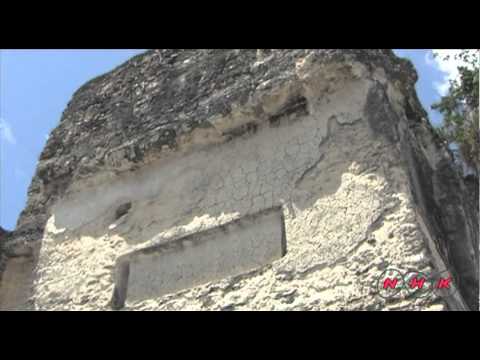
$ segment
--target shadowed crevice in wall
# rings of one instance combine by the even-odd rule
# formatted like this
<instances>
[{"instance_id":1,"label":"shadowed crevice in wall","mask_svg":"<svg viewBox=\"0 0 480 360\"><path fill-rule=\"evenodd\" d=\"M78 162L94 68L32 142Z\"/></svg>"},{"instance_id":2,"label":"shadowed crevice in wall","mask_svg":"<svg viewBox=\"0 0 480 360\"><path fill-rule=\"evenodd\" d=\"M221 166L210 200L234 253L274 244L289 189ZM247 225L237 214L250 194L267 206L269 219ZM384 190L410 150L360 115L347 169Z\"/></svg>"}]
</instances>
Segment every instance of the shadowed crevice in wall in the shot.
<instances>
[{"instance_id":1,"label":"shadowed crevice in wall","mask_svg":"<svg viewBox=\"0 0 480 360\"><path fill-rule=\"evenodd\" d=\"M125 302L127 297L129 277L130 271L130 262L117 260L117 264L115 268L115 284L113 293L110 305L114 310L119 310L125 306Z\"/></svg>"}]
</instances>

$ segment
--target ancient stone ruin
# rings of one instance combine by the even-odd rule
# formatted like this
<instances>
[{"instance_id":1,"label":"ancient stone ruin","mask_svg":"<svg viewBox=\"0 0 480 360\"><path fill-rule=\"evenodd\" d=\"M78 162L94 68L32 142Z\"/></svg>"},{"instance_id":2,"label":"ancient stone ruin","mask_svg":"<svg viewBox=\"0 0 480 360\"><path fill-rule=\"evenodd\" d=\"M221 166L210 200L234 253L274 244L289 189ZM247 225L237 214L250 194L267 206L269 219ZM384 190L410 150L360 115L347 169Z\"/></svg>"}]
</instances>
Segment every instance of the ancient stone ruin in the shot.
<instances>
[{"instance_id":1,"label":"ancient stone ruin","mask_svg":"<svg viewBox=\"0 0 480 360\"><path fill-rule=\"evenodd\" d=\"M384 50L155 50L135 57L116 69L85 84L74 95L42 153L29 190L28 203L12 233L0 232L0 309L22 310L448 310L479 310L478 274L478 178L465 180L457 170L450 152L435 134L415 93L416 72L410 62ZM449 291L428 290L420 294L405 287L393 296L382 295L381 279L393 269L403 274L448 274L453 280Z\"/></svg>"}]
</instances>

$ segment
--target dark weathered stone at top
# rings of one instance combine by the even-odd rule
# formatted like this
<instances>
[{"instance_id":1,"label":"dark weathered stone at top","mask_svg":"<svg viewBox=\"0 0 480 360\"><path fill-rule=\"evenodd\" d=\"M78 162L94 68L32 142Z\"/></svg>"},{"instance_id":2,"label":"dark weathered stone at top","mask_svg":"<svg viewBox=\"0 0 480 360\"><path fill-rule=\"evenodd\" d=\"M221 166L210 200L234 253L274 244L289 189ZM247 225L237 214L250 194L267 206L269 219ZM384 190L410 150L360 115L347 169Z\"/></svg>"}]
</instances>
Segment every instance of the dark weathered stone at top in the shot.
<instances>
[{"instance_id":1,"label":"dark weathered stone at top","mask_svg":"<svg viewBox=\"0 0 480 360\"><path fill-rule=\"evenodd\" d=\"M371 67L383 67L390 76L400 79L408 86L412 86L416 80L416 73L408 62L398 59L388 50L305 50L273 51L262 54L268 58L257 66L257 52L252 50L158 50L137 56L113 71L90 81L76 92L63 115L60 124L53 132L41 156L37 176L46 184L77 174L86 174L97 171L99 167L113 165L108 163L108 155L120 148L126 148L124 155L132 162L139 162L148 151L161 151L163 146L175 147L177 137L205 124L205 120L217 115L228 115L233 104L244 105L260 84L270 81L267 86L273 87L278 83L291 80L295 75L295 61L313 52L319 62L334 62L346 57L351 57Z\"/></svg>"},{"instance_id":2,"label":"dark weathered stone at top","mask_svg":"<svg viewBox=\"0 0 480 360\"><path fill-rule=\"evenodd\" d=\"M34 242L41 238L51 204L67 190L74 181L103 171L126 171L140 165L163 152L176 149L180 136L191 133L196 128L211 127L210 120L218 116L227 116L235 108L248 104L254 93L295 81L297 76L295 69L297 61L308 56L313 62L326 65L349 61L359 62L369 69L383 69L389 81L396 84L405 97L406 129L400 133L383 103L387 100L382 89L372 93L369 112L372 128L395 141L399 141L408 164L415 199L421 212L428 220L428 228L435 240L441 254L462 279L461 292L471 308L478 308L478 207L469 198L468 186L455 170L450 152L436 136L418 99L414 87L418 77L410 62L396 57L391 50L155 50L137 56L110 72L88 82L76 92L63 114L58 126L52 133L40 158L37 171L30 185L28 203L18 222L13 242ZM426 144L437 151L441 160L436 168L432 167L425 155ZM252 105L257 117L268 116ZM302 106L301 98L294 105ZM382 119L373 114L383 114Z\"/></svg>"}]
</instances>

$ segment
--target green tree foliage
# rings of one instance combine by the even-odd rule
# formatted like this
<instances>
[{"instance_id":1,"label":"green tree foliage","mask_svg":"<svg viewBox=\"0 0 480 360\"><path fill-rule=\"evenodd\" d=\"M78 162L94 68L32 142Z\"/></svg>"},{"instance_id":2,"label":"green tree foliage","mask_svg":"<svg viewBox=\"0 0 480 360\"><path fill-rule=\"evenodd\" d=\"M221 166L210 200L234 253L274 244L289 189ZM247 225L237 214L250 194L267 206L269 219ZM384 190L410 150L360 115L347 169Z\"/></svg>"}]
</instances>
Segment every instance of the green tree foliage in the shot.
<instances>
[{"instance_id":1,"label":"green tree foliage","mask_svg":"<svg viewBox=\"0 0 480 360\"><path fill-rule=\"evenodd\" d=\"M479 175L480 163L480 142L479 119L479 54L480 50L463 50L457 56L456 60L460 60L462 65L458 67L459 77L450 82L450 87L447 95L443 96L440 101L432 105L432 109L439 111L443 116L443 122L441 127L437 129L440 136L459 152L463 161ZM448 60L448 56L444 58Z\"/></svg>"}]
</instances>

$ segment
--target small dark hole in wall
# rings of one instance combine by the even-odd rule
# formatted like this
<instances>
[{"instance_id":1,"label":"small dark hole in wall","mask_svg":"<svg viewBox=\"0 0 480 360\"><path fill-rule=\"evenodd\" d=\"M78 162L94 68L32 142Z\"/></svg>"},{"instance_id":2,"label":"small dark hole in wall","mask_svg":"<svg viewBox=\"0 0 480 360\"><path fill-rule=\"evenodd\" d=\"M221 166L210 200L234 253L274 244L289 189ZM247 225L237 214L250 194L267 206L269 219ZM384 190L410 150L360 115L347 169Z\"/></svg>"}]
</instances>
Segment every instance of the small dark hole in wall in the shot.
<instances>
[{"instance_id":1,"label":"small dark hole in wall","mask_svg":"<svg viewBox=\"0 0 480 360\"><path fill-rule=\"evenodd\" d=\"M295 117L308 115L308 102L306 98L302 96L301 96L290 99L280 111L276 114L270 117L269 122L271 127L275 127L279 126L281 119L290 115L295 114Z\"/></svg>"},{"instance_id":2,"label":"small dark hole in wall","mask_svg":"<svg viewBox=\"0 0 480 360\"><path fill-rule=\"evenodd\" d=\"M123 204L118 207L115 213L115 220L116 220L128 213L131 208L131 202L128 202Z\"/></svg>"},{"instance_id":3,"label":"small dark hole in wall","mask_svg":"<svg viewBox=\"0 0 480 360\"><path fill-rule=\"evenodd\" d=\"M226 132L224 132L224 135L228 137L230 140L236 137L238 137L244 135L251 135L256 133L258 129L258 125L257 124L253 122L249 122L238 127L230 130Z\"/></svg>"}]
</instances>

